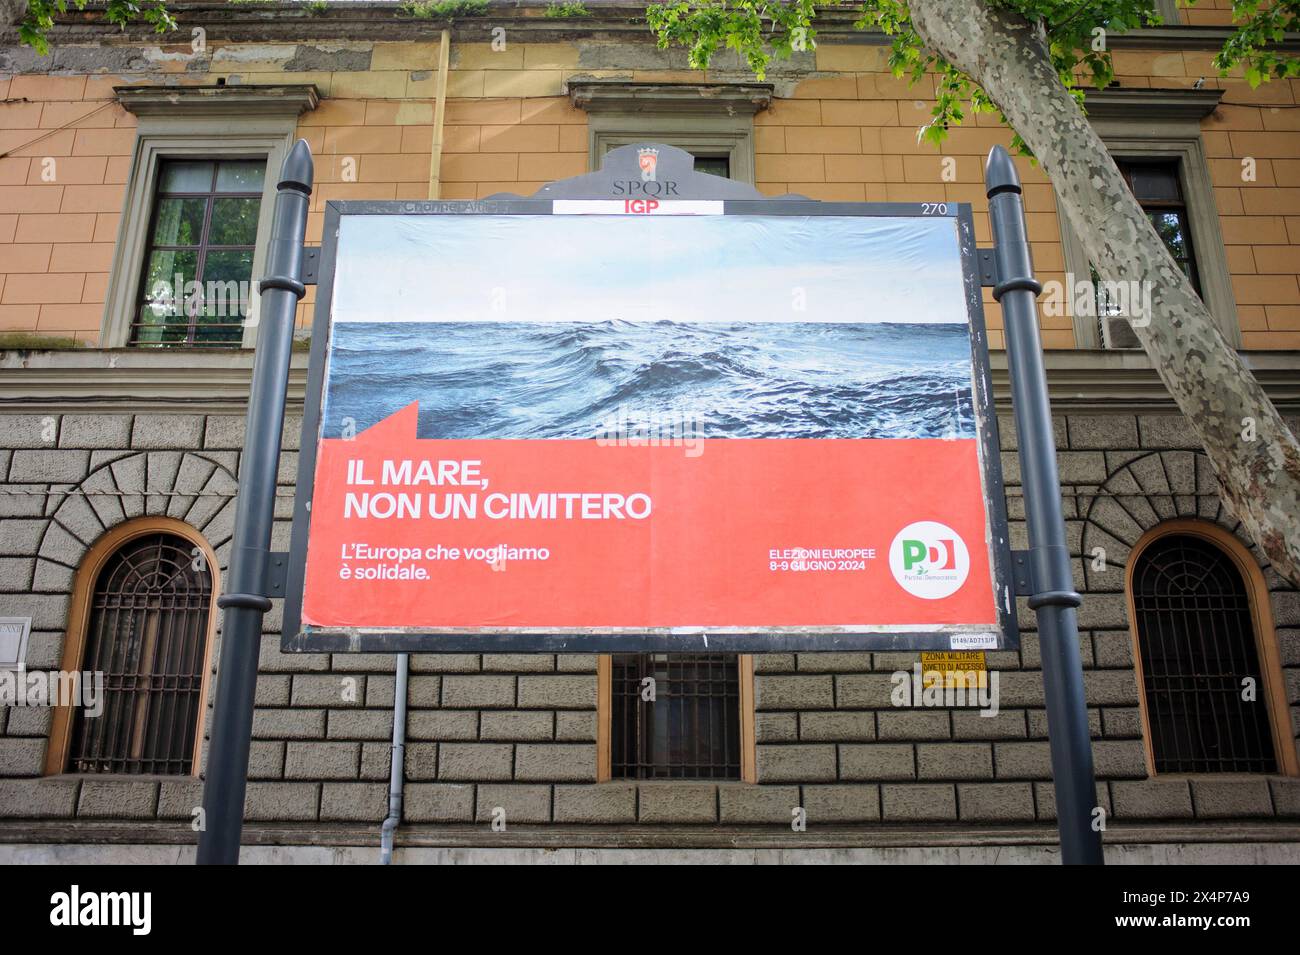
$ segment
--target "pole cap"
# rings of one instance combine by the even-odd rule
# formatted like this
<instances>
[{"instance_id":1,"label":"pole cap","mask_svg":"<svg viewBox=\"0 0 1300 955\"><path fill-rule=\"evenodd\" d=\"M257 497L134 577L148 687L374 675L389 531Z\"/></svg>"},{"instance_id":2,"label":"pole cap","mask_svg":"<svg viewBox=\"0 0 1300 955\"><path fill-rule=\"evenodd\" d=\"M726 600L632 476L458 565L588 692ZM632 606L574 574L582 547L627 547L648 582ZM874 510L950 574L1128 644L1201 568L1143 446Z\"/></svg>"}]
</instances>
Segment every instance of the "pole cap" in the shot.
<instances>
[{"instance_id":1,"label":"pole cap","mask_svg":"<svg viewBox=\"0 0 1300 955\"><path fill-rule=\"evenodd\" d=\"M305 139L299 139L290 150L282 166L278 186L279 190L290 189L311 195L314 176L314 165L310 148Z\"/></svg>"},{"instance_id":2,"label":"pole cap","mask_svg":"<svg viewBox=\"0 0 1300 955\"><path fill-rule=\"evenodd\" d=\"M986 196L990 198L1002 192L1010 192L1021 193L1021 182L1013 161L1008 151L1002 145L996 145L990 150L985 169Z\"/></svg>"}]
</instances>

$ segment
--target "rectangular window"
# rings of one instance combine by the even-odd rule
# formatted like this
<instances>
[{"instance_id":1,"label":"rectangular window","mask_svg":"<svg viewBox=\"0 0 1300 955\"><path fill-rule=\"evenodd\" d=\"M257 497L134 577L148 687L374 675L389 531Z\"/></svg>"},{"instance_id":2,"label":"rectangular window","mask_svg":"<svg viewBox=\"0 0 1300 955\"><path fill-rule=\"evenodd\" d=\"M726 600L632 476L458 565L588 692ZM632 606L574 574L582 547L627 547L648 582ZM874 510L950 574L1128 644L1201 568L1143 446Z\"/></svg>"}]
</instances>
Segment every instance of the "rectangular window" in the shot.
<instances>
[{"instance_id":1,"label":"rectangular window","mask_svg":"<svg viewBox=\"0 0 1300 955\"><path fill-rule=\"evenodd\" d=\"M1213 186L1201 131L1202 122L1218 106L1222 92L1217 90L1116 88L1088 92L1087 101L1089 121L1108 148L1119 171L1173 257L1183 269L1228 341L1236 347L1241 343L1234 294ZM1071 309L1075 343L1079 348L1125 348L1139 345L1134 328L1125 316L1101 314L1101 319L1091 308ZM1086 281L1090 271L1089 258L1067 216L1059 215L1065 272L1076 281ZM1142 281L1151 276L1117 275L1108 278L1128 286L1129 295L1143 292ZM1116 311L1115 302L1097 302ZM1112 286L1115 294L1124 294L1122 286Z\"/></svg>"},{"instance_id":2,"label":"rectangular window","mask_svg":"<svg viewBox=\"0 0 1300 955\"><path fill-rule=\"evenodd\" d=\"M265 174L265 160L194 161L165 159L160 166L137 309L131 337L132 345L149 347L238 347L243 337L243 325L252 295L252 269Z\"/></svg>"},{"instance_id":3,"label":"rectangular window","mask_svg":"<svg viewBox=\"0 0 1300 955\"><path fill-rule=\"evenodd\" d=\"M610 777L617 779L742 779L741 663L738 655L713 653L693 654L637 653L612 655L610 687Z\"/></svg>"},{"instance_id":4,"label":"rectangular window","mask_svg":"<svg viewBox=\"0 0 1300 955\"><path fill-rule=\"evenodd\" d=\"M1187 275L1200 295L1200 287L1191 240L1188 213L1179 176L1179 164L1177 160L1158 160L1146 161L1118 158L1117 164L1122 175L1163 241L1171 255Z\"/></svg>"},{"instance_id":5,"label":"rectangular window","mask_svg":"<svg viewBox=\"0 0 1300 955\"><path fill-rule=\"evenodd\" d=\"M730 178L730 159L727 155L709 156L695 155L694 171L719 176L723 178Z\"/></svg>"},{"instance_id":6,"label":"rectangular window","mask_svg":"<svg viewBox=\"0 0 1300 955\"><path fill-rule=\"evenodd\" d=\"M731 157L726 154L700 154L688 147L687 151L692 153L694 160L694 171L718 176L722 178L731 178ZM616 147L611 144L606 151Z\"/></svg>"},{"instance_id":7,"label":"rectangular window","mask_svg":"<svg viewBox=\"0 0 1300 955\"><path fill-rule=\"evenodd\" d=\"M1180 269L1187 275L1198 295L1202 294L1192 242L1190 220L1180 178L1180 163L1178 159L1159 158L1137 159L1116 157L1115 162L1126 183ZM1140 344L1120 305L1110 300L1107 289L1093 267L1090 274L1097 291L1097 319L1102 343L1108 348L1137 348Z\"/></svg>"},{"instance_id":8,"label":"rectangular window","mask_svg":"<svg viewBox=\"0 0 1300 955\"><path fill-rule=\"evenodd\" d=\"M609 149L633 144L660 143L683 149L696 157L695 170L750 184L755 183L754 115L772 104L773 91L771 85L755 83L650 83L599 78L573 79L567 83L572 104L587 114L589 170L599 170Z\"/></svg>"}]
</instances>

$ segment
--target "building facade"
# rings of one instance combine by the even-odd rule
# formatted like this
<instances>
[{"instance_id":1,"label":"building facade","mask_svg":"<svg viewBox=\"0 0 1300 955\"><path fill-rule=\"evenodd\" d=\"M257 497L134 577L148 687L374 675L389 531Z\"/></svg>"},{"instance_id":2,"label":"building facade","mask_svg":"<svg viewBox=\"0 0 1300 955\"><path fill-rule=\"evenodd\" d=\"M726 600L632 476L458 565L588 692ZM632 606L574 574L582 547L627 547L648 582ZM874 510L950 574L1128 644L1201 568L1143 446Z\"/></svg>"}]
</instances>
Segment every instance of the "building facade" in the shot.
<instances>
[{"instance_id":1,"label":"building facade","mask_svg":"<svg viewBox=\"0 0 1300 955\"><path fill-rule=\"evenodd\" d=\"M688 70L683 51L658 49L634 5L592 4L586 16L557 17L526 3L441 22L384 5L178 4L178 33L121 32L86 13L60 22L47 58L0 34L0 616L10 623L26 674L103 672L105 718L90 721L76 706L0 707L0 857L43 858L72 843L89 859L165 853L193 840L221 629L216 601L229 556L257 307L250 281L263 274L276 170L294 139L306 139L317 162L307 241L318 245L329 200L477 199L595 170L607 149L635 142L667 142L695 154L697 168L754 184L762 192L828 200L972 203L980 245L991 243L981 177L987 150L1011 137L991 116L954 130L940 150L916 141L934 93L891 76L883 37L851 29L852 16L827 13L814 48L775 65L762 83L723 56L707 74ZM986 654L1000 681L1000 713L893 705L893 675L919 661L914 653L830 653L737 655L421 654L412 656L399 858L446 858L451 850L522 853L567 847L637 854L705 847L723 853L824 852L827 858L979 858L1010 845L1026 859L1050 859L1056 830L1035 618L1020 601L1021 650ZM1125 324L1089 298L1090 267L1040 168L1018 159L1036 268L1069 540L1081 593L1080 639L1106 841L1114 859L1300 860L1300 594L1273 571L1221 502L1208 461ZM1089 98L1089 114L1171 249L1294 430L1300 418L1300 83L1220 79L1210 61L1226 36L1227 0L1171 12L1170 24L1112 39L1118 84ZM277 600L262 639L245 834L268 859L335 848L369 859L387 813L395 684L391 654L282 654ZM280 473L275 549L287 550L305 383L306 350L295 355ZM1013 547L1027 547L1003 352L993 353ZM226 303L158 309L158 285L176 278L226 293ZM657 719L637 692L652 675L676 714ZM1002 347L999 310L985 300L993 348ZM298 313L301 338L309 334L313 286Z\"/></svg>"}]
</instances>

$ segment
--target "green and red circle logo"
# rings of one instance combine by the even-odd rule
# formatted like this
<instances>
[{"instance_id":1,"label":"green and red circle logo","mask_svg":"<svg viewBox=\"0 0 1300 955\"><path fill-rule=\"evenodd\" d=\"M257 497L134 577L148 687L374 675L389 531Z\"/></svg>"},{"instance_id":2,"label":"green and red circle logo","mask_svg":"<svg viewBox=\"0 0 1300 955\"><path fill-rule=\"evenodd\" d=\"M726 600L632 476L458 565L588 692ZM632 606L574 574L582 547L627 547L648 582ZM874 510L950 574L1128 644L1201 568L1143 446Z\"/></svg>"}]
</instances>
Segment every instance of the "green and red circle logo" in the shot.
<instances>
[{"instance_id":1,"label":"green and red circle logo","mask_svg":"<svg viewBox=\"0 0 1300 955\"><path fill-rule=\"evenodd\" d=\"M933 521L920 521L908 525L897 534L889 548L889 564L896 581L911 595L925 599L944 599L959 590L967 578L970 567L969 553L962 538L947 525Z\"/></svg>"}]
</instances>

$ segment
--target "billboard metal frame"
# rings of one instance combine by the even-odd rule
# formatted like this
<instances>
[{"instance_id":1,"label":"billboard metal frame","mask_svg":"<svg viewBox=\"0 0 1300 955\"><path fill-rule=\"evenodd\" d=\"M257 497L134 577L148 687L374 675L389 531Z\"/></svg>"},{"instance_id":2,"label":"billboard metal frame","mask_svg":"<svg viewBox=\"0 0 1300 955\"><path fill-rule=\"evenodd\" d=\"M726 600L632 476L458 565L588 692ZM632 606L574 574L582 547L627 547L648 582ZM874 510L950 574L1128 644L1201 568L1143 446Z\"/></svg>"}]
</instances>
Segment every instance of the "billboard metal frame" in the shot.
<instances>
[{"instance_id":1,"label":"billboard metal frame","mask_svg":"<svg viewBox=\"0 0 1300 955\"><path fill-rule=\"evenodd\" d=\"M1037 623L1062 863L1101 865L1105 808L1096 805L1095 779L1076 613L1083 599L1074 589L1072 563L1066 539L1054 438L1035 299L1042 289L1033 275L1019 177L1008 151L999 145L991 150L984 174L994 248L975 249L969 206L951 207L959 223L970 318L983 343L974 359L977 408L986 409L983 446L990 512L999 516L994 529L1005 531L996 419L993 414L980 288L987 285L1002 306L1030 548L1015 554L1014 586L1006 546L993 554L1006 595L1026 596ZM296 304L303 297L310 267L304 241L314 165L306 142L299 139L282 166L274 213L267 274L260 283L262 314L249 401L228 591L217 602L225 611L212 734L203 801L206 824L199 833L197 864L231 864L238 861L263 619L274 596L286 596L285 565L291 555L271 552L275 497ZM348 204L347 210L396 208L391 211L543 213L536 198L590 198L594 186L599 198L609 198L611 166L624 174L637 171L632 146L611 152L601 173L548 184L530 201L516 197L473 203ZM753 188L690 171L682 198L759 200ZM819 214L897 214L916 207L903 205L851 206L817 203ZM306 522L295 522L296 566L289 586L300 590L306 542ZM318 397L323 385L324 337L312 342L312 380ZM804 199L760 200L767 215L783 207L804 215ZM333 284L333 241L320 300L329 302ZM327 208L327 235L335 237L343 203ZM689 162L688 154L670 147L658 148L670 161ZM319 419L319 396L305 432L314 439ZM307 515L309 501L300 488L294 516ZM399 653L399 689L403 684L407 656ZM314 478L315 440L305 443ZM317 303L317 328L327 306ZM493 650L479 638L474 650ZM564 649L590 649L565 642ZM633 179L611 184L637 186ZM980 281L974 280L977 253Z\"/></svg>"},{"instance_id":2,"label":"billboard metal frame","mask_svg":"<svg viewBox=\"0 0 1300 955\"><path fill-rule=\"evenodd\" d=\"M952 220L957 233L970 335L974 406L988 535L987 541L998 620L996 625L951 625L929 629L792 627L754 628L481 628L346 628L303 628L300 623L320 426L326 379L340 224L347 216L548 216L556 214L550 197L447 201L330 201L326 205L314 316L286 585L282 648L286 652L696 652L759 652L1016 650L1019 646L1015 601L1017 591L1008 529L997 420L993 401L980 269L971 206L967 203L876 203L830 202L796 198L722 199L722 215L778 217L880 217ZM962 644L962 635L998 632L998 646ZM568 194L563 199L607 198ZM701 173L698 177L738 186Z\"/></svg>"}]
</instances>

